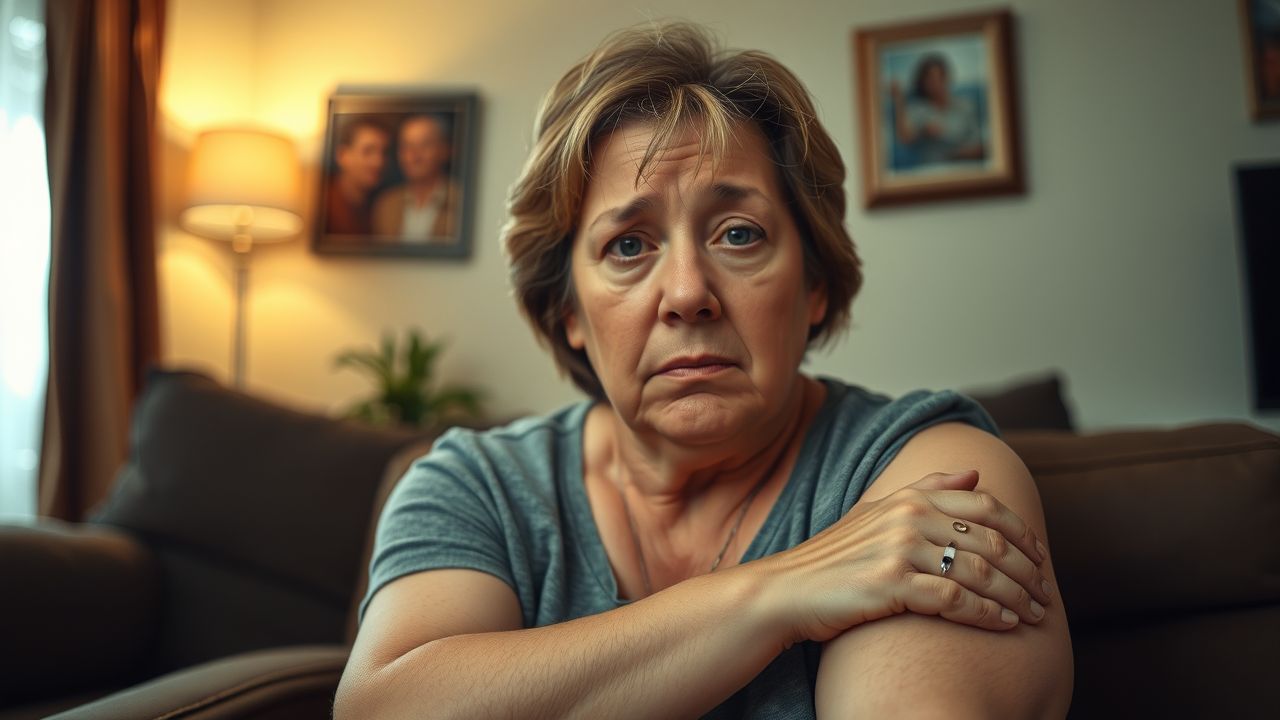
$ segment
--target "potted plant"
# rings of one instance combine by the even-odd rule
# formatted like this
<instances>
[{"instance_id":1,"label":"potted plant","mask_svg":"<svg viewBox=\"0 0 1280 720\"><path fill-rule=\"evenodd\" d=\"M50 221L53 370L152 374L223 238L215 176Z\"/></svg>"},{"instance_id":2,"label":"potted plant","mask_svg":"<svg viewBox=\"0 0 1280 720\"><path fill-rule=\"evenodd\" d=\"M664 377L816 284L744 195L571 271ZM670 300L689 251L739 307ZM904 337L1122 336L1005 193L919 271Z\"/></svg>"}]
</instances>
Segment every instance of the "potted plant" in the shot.
<instances>
[{"instance_id":1,"label":"potted plant","mask_svg":"<svg viewBox=\"0 0 1280 720\"><path fill-rule=\"evenodd\" d=\"M375 424L397 424L415 427L431 427L450 417L474 417L479 415L482 392L473 387L454 385L434 386L435 363L446 346L444 340L430 341L416 329L409 329L405 343L399 349L396 337L388 331L383 334L380 347L373 349L347 349L335 358L335 369L351 368L366 375L374 382L377 389L374 395L352 405L346 412L347 416Z\"/></svg>"}]
</instances>

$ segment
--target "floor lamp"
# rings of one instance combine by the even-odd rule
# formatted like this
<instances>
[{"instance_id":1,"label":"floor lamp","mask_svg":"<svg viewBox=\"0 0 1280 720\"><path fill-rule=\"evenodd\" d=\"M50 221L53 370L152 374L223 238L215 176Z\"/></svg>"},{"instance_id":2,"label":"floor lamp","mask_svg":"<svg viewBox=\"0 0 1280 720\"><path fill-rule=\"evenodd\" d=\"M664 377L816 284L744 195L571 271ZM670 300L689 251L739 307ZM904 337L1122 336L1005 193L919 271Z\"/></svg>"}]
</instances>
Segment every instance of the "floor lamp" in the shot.
<instances>
[{"instance_id":1,"label":"floor lamp","mask_svg":"<svg viewBox=\"0 0 1280 720\"><path fill-rule=\"evenodd\" d=\"M250 253L255 244L284 241L297 236L303 227L300 212L301 183L297 153L293 141L282 136L257 130L219 129L204 132L198 136L189 160L186 201L179 219L180 226L195 235L231 243L235 265L235 317L232 361L234 386L243 389L245 357L245 311Z\"/></svg>"}]
</instances>

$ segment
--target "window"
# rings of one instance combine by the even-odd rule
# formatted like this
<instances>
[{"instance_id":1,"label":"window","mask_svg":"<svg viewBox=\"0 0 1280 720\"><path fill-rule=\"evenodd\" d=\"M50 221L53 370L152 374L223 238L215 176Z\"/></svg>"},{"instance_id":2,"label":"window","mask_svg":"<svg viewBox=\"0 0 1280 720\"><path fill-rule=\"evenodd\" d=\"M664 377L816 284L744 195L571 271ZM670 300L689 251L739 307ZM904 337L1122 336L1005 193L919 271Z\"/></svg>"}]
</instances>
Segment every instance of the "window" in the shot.
<instances>
[{"instance_id":1,"label":"window","mask_svg":"<svg viewBox=\"0 0 1280 720\"><path fill-rule=\"evenodd\" d=\"M32 518L36 511L36 480L47 369L47 285L50 250L50 211L43 120L45 64L44 0L0 0L0 223L0 520Z\"/></svg>"}]
</instances>

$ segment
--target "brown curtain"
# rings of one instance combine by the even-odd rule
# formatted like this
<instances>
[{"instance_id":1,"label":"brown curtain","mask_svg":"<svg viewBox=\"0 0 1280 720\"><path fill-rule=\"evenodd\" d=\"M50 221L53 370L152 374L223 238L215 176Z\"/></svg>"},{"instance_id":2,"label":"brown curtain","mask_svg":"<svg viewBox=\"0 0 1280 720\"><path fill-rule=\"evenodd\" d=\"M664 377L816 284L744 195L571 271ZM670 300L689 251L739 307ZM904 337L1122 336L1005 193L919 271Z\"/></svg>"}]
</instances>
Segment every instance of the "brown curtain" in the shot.
<instances>
[{"instance_id":1,"label":"brown curtain","mask_svg":"<svg viewBox=\"0 0 1280 720\"><path fill-rule=\"evenodd\" d=\"M45 112L52 218L52 246L49 283L49 370L39 475L38 514L74 521L83 520L104 497L126 453L129 416L146 368L160 358L153 202L153 165L157 91L164 18L164 0L59 0L47 3L46 20L47 75Z\"/></svg>"}]
</instances>

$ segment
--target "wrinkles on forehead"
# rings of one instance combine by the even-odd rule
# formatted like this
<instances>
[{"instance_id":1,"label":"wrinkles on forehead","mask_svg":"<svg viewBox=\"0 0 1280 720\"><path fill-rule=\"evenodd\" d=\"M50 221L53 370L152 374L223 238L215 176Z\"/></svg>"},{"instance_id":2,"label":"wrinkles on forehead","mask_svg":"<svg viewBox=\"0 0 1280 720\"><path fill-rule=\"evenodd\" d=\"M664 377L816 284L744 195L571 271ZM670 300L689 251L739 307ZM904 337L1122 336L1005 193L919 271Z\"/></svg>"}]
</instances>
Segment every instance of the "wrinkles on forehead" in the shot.
<instances>
[{"instance_id":1,"label":"wrinkles on forehead","mask_svg":"<svg viewBox=\"0 0 1280 720\"><path fill-rule=\"evenodd\" d=\"M646 152L656 132L651 124L637 122L621 126L609 137L601 138L596 147L595 171L587 184L579 217L581 231L594 234L598 227L617 227L652 212L672 200L681 205L687 202L699 207L727 207L751 204L779 207L786 205L780 176L763 133L747 123L736 130L730 143L718 159L710 154L712 150L697 134L697 127L692 127L671 138L667 145L644 167Z\"/></svg>"}]
</instances>

